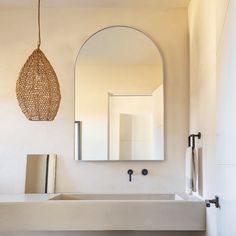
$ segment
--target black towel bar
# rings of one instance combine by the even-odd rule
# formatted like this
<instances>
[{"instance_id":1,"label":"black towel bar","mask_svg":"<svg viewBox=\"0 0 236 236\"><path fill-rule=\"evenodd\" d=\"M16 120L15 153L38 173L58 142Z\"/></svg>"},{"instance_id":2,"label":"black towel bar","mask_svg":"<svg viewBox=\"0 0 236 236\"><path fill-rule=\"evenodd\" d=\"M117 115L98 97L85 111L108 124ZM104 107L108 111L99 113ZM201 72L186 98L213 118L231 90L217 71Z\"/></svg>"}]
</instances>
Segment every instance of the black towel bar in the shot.
<instances>
[{"instance_id":1,"label":"black towel bar","mask_svg":"<svg viewBox=\"0 0 236 236\"><path fill-rule=\"evenodd\" d=\"M193 150L195 147L195 138L201 139L201 134L199 131L198 134L192 134L188 136L188 147L192 147Z\"/></svg>"}]
</instances>

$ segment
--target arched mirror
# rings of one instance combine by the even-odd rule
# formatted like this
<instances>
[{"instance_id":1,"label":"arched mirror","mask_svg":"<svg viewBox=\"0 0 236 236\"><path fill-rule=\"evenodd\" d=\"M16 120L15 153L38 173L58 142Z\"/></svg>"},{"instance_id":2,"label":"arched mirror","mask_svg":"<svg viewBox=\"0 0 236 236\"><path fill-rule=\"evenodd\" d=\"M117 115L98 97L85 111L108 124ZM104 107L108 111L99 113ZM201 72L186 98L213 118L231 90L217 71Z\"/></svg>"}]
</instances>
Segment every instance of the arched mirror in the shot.
<instances>
[{"instance_id":1,"label":"arched mirror","mask_svg":"<svg viewBox=\"0 0 236 236\"><path fill-rule=\"evenodd\" d=\"M75 72L75 159L80 160L92 161L107 160L115 161L122 160L130 161L137 160L164 160L164 98L163 75L163 62L159 49L155 44L148 36L136 29L124 26L115 26L100 30L89 38L84 44L80 50L76 61Z\"/></svg>"}]
</instances>

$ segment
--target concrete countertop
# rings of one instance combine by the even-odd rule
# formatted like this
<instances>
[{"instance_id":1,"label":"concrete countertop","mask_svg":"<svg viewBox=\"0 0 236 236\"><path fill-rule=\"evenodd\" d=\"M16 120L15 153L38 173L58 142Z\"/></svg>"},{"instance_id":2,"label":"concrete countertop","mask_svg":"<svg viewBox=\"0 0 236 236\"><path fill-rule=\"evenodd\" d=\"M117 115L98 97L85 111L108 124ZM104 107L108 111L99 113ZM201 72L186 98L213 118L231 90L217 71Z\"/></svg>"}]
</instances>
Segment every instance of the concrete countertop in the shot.
<instances>
[{"instance_id":1,"label":"concrete countertop","mask_svg":"<svg viewBox=\"0 0 236 236\"><path fill-rule=\"evenodd\" d=\"M77 193L64 193L44 194L0 194L0 204L5 202L6 203L10 202L14 203L21 202L38 202L47 201L52 198L53 198L62 194L77 194L82 196L85 195L104 195L108 194L109 195L113 195L112 193L83 193L79 192ZM183 200L188 201L197 201L202 200L197 197L193 195L187 195L184 193L178 193L177 195L181 197ZM135 194L133 195L141 194L139 193L126 193L124 194L130 195ZM141 193L145 195L150 195L154 194L155 195L154 193ZM116 194L119 195L118 193L114 193L115 196Z\"/></svg>"},{"instance_id":2,"label":"concrete countertop","mask_svg":"<svg viewBox=\"0 0 236 236\"><path fill-rule=\"evenodd\" d=\"M123 200L119 199L115 200L109 200L109 198L104 200L97 200L96 194L92 195L93 199L81 198L82 194L80 192L80 200L65 200L61 199L60 194L4 194L0 195L0 231L46 231L69 230L150 230L173 231L204 231L206 228L206 214L205 203L194 197L186 197L175 200L176 199L168 200L164 199L156 200ZM59 200L48 200L57 196Z\"/></svg>"},{"instance_id":3,"label":"concrete countertop","mask_svg":"<svg viewBox=\"0 0 236 236\"><path fill-rule=\"evenodd\" d=\"M6 203L10 202L14 203L19 202L35 202L48 201L48 199L54 197L58 195L59 194L0 194L0 203Z\"/></svg>"}]
</instances>

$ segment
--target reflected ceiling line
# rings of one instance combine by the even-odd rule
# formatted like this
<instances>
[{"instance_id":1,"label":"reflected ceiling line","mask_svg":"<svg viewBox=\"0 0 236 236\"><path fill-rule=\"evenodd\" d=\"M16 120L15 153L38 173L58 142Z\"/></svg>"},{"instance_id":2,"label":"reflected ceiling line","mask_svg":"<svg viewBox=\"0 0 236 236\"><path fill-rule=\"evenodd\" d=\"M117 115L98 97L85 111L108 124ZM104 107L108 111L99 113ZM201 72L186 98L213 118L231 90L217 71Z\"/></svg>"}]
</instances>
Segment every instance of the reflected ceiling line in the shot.
<instances>
[{"instance_id":1,"label":"reflected ceiling line","mask_svg":"<svg viewBox=\"0 0 236 236\"><path fill-rule=\"evenodd\" d=\"M109 93L109 96L122 96L126 97L139 96L153 96L153 94L151 93L135 93L133 94L129 93L131 94L127 93Z\"/></svg>"},{"instance_id":2,"label":"reflected ceiling line","mask_svg":"<svg viewBox=\"0 0 236 236\"><path fill-rule=\"evenodd\" d=\"M74 71L74 79L76 75L76 67L78 60L80 54L86 43L97 34L108 29L119 27L127 28L132 29L143 34L145 36L150 40L152 41L152 42L155 46L159 54L161 59L161 64L163 69L163 73L165 70L165 66L163 53L157 42L147 33L142 30L132 26L122 25L114 25L106 27L105 27L97 31L88 37L84 42L80 48L77 54L75 62ZM164 76L164 73L163 74Z\"/></svg>"}]
</instances>

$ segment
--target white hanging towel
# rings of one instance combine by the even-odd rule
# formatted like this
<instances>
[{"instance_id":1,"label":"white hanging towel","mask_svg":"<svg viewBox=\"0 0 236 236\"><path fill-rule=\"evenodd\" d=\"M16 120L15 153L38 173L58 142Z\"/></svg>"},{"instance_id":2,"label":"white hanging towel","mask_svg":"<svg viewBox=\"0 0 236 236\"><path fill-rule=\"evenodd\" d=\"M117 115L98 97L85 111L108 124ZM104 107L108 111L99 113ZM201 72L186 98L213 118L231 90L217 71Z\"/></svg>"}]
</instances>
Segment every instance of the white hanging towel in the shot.
<instances>
[{"instance_id":1,"label":"white hanging towel","mask_svg":"<svg viewBox=\"0 0 236 236\"><path fill-rule=\"evenodd\" d=\"M190 195L193 193L191 192L197 192L198 190L198 154L196 149L192 149L192 147L188 147L186 151L186 193Z\"/></svg>"}]
</instances>

